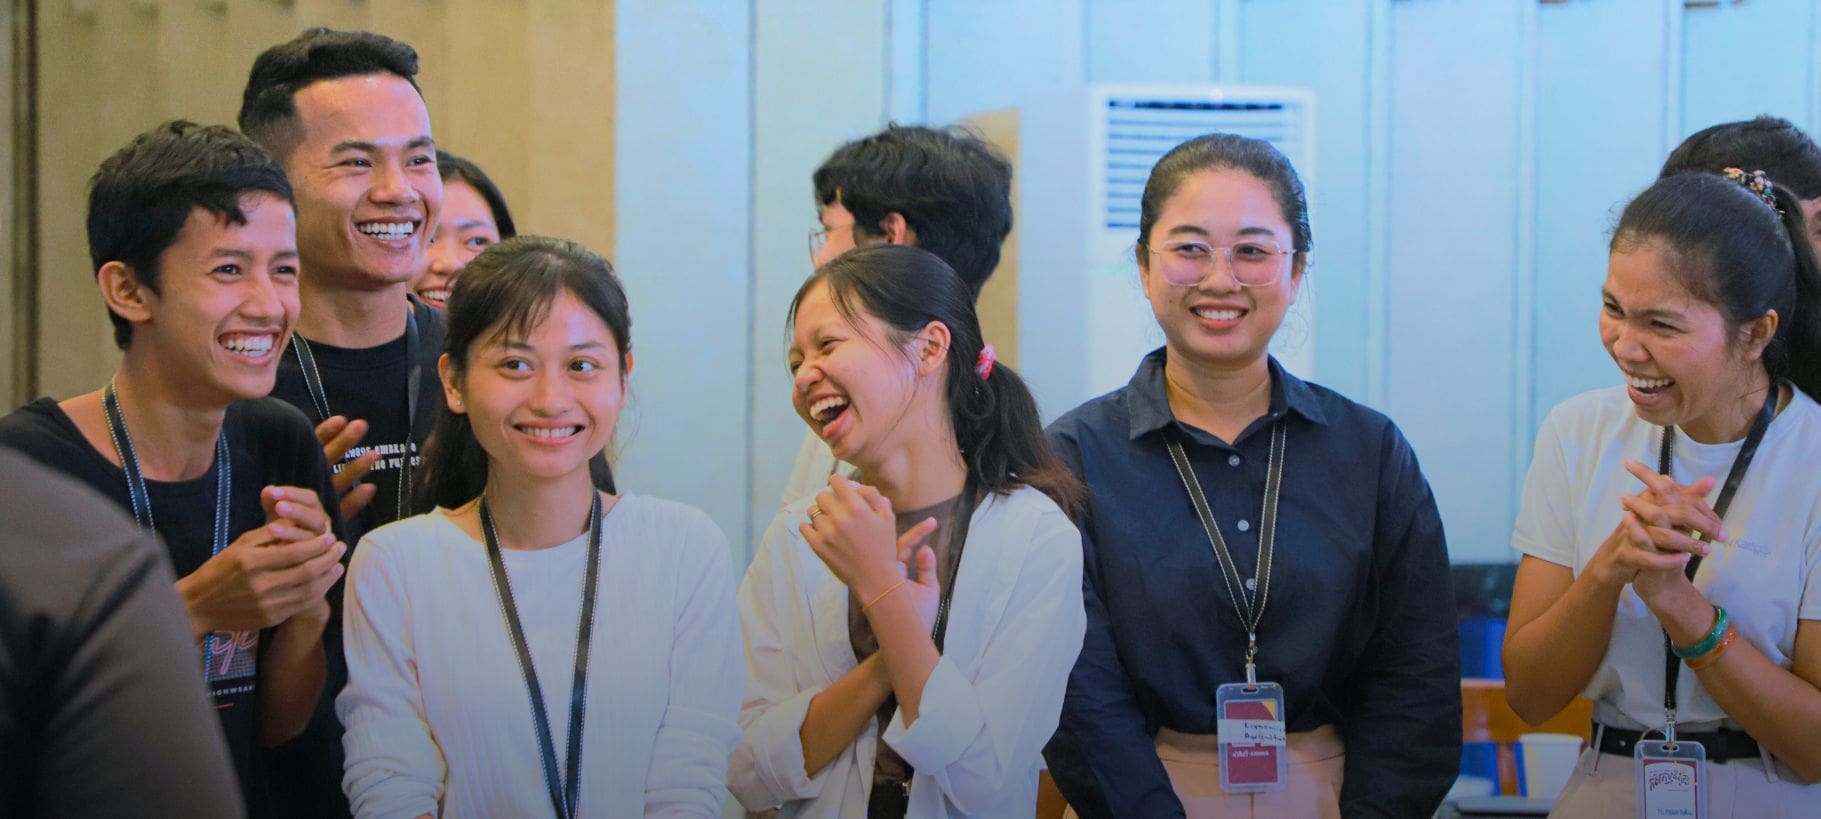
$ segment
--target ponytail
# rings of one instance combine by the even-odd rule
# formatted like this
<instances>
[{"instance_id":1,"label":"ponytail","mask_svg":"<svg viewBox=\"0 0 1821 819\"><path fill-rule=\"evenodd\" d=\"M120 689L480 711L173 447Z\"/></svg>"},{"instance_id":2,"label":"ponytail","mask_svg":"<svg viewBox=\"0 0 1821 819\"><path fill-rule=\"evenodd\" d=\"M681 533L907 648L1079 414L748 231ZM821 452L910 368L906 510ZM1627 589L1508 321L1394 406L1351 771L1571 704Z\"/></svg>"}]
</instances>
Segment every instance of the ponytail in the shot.
<instances>
[{"instance_id":1,"label":"ponytail","mask_svg":"<svg viewBox=\"0 0 1821 819\"><path fill-rule=\"evenodd\" d=\"M1777 333L1766 353L1766 366L1771 376L1786 378L1813 399L1821 400L1821 268L1811 243L1801 201L1791 190L1777 186L1774 191L1784 227L1793 251L1793 294L1788 312L1781 314Z\"/></svg>"},{"instance_id":2,"label":"ponytail","mask_svg":"<svg viewBox=\"0 0 1821 819\"><path fill-rule=\"evenodd\" d=\"M984 489L1003 493L1024 484L1043 492L1074 520L1081 508L1085 487L1054 451L1043 431L1035 398L1015 370L1003 365L994 365L983 378L970 367L963 367L958 390L951 384L949 399L951 422L965 463ZM951 345L951 359L965 363L970 360ZM951 366L951 380L958 375Z\"/></svg>"},{"instance_id":3,"label":"ponytail","mask_svg":"<svg viewBox=\"0 0 1821 819\"><path fill-rule=\"evenodd\" d=\"M794 322L799 305L815 286L825 282L837 311L851 322L863 311L876 317L894 332L909 336L933 322L941 322L950 332L944 400L954 434L968 472L983 490L1001 495L1026 485L1045 493L1073 519L1085 494L1082 484L1055 453L1044 434L1034 397L1013 369L993 362L984 344L971 290L943 259L916 247L889 244L863 247L846 252L816 271L800 288L792 302L787 321Z\"/></svg>"}]
</instances>

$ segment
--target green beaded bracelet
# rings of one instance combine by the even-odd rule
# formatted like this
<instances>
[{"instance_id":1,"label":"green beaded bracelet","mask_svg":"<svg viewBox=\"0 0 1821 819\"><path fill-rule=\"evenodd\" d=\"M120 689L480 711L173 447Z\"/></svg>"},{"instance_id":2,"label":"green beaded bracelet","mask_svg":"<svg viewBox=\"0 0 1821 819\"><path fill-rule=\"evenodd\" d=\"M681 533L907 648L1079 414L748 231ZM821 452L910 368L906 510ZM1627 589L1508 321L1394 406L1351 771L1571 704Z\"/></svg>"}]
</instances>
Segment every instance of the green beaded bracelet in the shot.
<instances>
[{"instance_id":1,"label":"green beaded bracelet","mask_svg":"<svg viewBox=\"0 0 1821 819\"><path fill-rule=\"evenodd\" d=\"M1729 625L1729 619L1726 611L1723 607L1715 605L1716 618L1713 626L1709 633L1701 641L1694 645L1686 647L1671 646L1673 651L1677 657L1686 660L1697 658L1710 652L1719 644Z\"/></svg>"}]
</instances>

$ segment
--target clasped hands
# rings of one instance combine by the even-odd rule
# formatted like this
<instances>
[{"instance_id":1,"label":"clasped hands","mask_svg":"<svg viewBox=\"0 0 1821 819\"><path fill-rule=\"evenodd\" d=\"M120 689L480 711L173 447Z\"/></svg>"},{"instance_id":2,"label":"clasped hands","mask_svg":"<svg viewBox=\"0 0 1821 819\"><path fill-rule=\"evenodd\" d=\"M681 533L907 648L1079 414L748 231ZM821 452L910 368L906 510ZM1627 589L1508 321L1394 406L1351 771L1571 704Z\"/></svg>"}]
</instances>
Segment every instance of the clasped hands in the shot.
<instances>
[{"instance_id":1,"label":"clasped hands","mask_svg":"<svg viewBox=\"0 0 1821 819\"><path fill-rule=\"evenodd\" d=\"M328 622L330 611L324 595L344 573L340 560L347 546L337 540L317 492L308 488L268 486L261 493L261 502L268 516L266 525L247 531L176 584L198 637L214 631L255 631L294 621L318 629Z\"/></svg>"},{"instance_id":2,"label":"clasped hands","mask_svg":"<svg viewBox=\"0 0 1821 819\"><path fill-rule=\"evenodd\" d=\"M1644 490L1619 498L1624 511L1621 521L1594 556L1589 567L1602 582L1619 587L1629 583L1648 604L1665 591L1690 582L1683 572L1692 556L1710 554L1712 547L1706 540L1725 542L1727 535L1724 524L1705 499L1716 483L1712 477L1704 477L1690 485L1682 485L1634 460L1626 460L1624 469L1644 483Z\"/></svg>"},{"instance_id":3,"label":"clasped hands","mask_svg":"<svg viewBox=\"0 0 1821 819\"><path fill-rule=\"evenodd\" d=\"M818 494L810 509L809 522L798 525L799 531L819 558L867 609L887 597L902 595L911 602L927 628L933 626L941 588L929 539L938 526L936 518L926 518L899 536L896 532L896 518L890 501L877 490L837 474L829 478L829 489ZM914 565L916 579L907 581Z\"/></svg>"}]
</instances>

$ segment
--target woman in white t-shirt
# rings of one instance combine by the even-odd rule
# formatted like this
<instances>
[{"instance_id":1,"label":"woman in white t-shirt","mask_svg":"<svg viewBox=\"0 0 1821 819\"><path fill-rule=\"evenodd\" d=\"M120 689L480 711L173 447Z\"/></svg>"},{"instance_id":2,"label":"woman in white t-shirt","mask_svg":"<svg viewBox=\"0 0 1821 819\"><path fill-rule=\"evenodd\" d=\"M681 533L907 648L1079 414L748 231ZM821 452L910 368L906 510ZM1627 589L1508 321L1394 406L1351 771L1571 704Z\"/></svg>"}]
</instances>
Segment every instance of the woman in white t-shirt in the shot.
<instances>
[{"instance_id":1,"label":"woman in white t-shirt","mask_svg":"<svg viewBox=\"0 0 1821 819\"><path fill-rule=\"evenodd\" d=\"M1792 817L1821 811L1821 754L1821 467L1821 277L1804 233L1801 202L1757 175L1730 169L1727 175L1681 174L1660 180L1627 206L1613 237L1600 326L1601 338L1628 385L1575 396L1552 411L1540 431L1513 539L1521 553L1504 652L1509 702L1521 717L1540 723L1582 694L1595 701L1595 733L1553 816L1639 816L1637 744L1661 741L1672 723L1682 753L1693 741L1705 750L1707 816ZM1653 799L1687 798L1653 778Z\"/></svg>"},{"instance_id":2,"label":"woman in white t-shirt","mask_svg":"<svg viewBox=\"0 0 1821 819\"><path fill-rule=\"evenodd\" d=\"M1043 437L1034 400L1020 379L984 344L969 290L947 264L925 250L888 244L852 250L820 268L799 290L791 310L792 404L837 458L858 468L853 480L832 475L827 490L789 505L774 519L739 591L748 666L741 741L731 760L729 787L748 810L790 817L1029 817L1035 812L1040 753L1056 727L1066 685L1084 634L1080 536L1065 510L1074 509L1081 487Z\"/></svg>"},{"instance_id":3,"label":"woman in white t-shirt","mask_svg":"<svg viewBox=\"0 0 1821 819\"><path fill-rule=\"evenodd\" d=\"M699 510L654 498L598 492L588 462L612 440L632 364L627 300L607 261L571 242L520 236L490 247L467 266L449 304L447 346L439 364L447 403L426 456L434 511L381 527L362 540L349 569L344 622L349 684L336 703L346 730L345 791L357 816L720 816L727 757L738 735L741 659L727 542Z\"/></svg>"}]
</instances>

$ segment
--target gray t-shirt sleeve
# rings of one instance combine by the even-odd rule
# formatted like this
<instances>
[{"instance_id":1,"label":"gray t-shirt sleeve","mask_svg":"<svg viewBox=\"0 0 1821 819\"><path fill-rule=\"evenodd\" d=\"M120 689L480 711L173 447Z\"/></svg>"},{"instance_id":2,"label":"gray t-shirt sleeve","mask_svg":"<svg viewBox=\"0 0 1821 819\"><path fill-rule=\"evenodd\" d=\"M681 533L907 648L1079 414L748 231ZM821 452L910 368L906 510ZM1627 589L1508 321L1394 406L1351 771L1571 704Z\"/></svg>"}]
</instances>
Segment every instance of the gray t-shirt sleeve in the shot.
<instances>
[{"instance_id":1,"label":"gray t-shirt sleeve","mask_svg":"<svg viewBox=\"0 0 1821 819\"><path fill-rule=\"evenodd\" d=\"M0 815L243 817L246 812L219 723L208 704L197 650L166 554L155 536L142 532L108 499L22 456L0 450L0 498L5 498L6 522L0 529Z\"/></svg>"}]
</instances>

